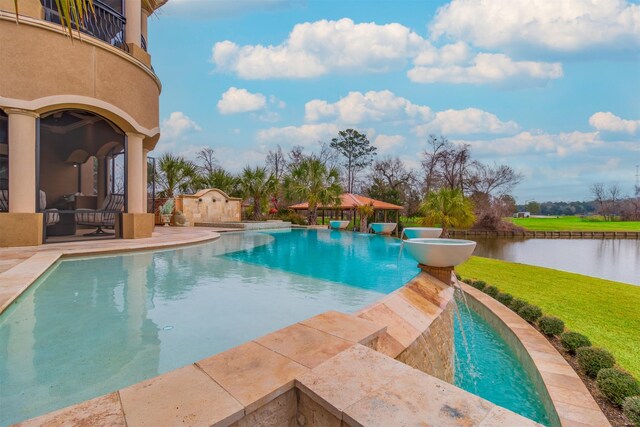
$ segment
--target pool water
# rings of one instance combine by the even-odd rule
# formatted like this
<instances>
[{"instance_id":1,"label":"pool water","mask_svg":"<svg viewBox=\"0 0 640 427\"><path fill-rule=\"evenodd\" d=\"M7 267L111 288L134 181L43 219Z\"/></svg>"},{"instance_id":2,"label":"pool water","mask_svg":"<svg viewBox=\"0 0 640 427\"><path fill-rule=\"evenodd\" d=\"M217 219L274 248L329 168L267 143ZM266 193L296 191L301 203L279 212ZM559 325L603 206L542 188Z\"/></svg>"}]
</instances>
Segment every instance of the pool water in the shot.
<instances>
[{"instance_id":1,"label":"pool water","mask_svg":"<svg viewBox=\"0 0 640 427\"><path fill-rule=\"evenodd\" d=\"M327 310L353 312L373 302L404 284L419 271L415 262L399 255L399 240L388 237L337 231L288 231L224 234L216 242L172 250L61 261L27 291L0 318L0 425L6 425L104 394L191 363ZM510 377L499 377L507 383L497 392L513 395L512 388L521 386ZM495 366L479 366L487 377L496 374ZM498 398L487 391L485 398L494 401ZM523 392L524 400L536 399ZM472 352L486 352L481 348Z\"/></svg>"},{"instance_id":2,"label":"pool water","mask_svg":"<svg viewBox=\"0 0 640 427\"><path fill-rule=\"evenodd\" d=\"M492 402L522 415L544 425L550 425L549 418L532 381L521 365L515 353L494 328L477 313L465 307L463 299L458 298L457 303L459 308L454 319L455 326L454 339L456 351L455 370L455 385Z\"/></svg>"}]
</instances>

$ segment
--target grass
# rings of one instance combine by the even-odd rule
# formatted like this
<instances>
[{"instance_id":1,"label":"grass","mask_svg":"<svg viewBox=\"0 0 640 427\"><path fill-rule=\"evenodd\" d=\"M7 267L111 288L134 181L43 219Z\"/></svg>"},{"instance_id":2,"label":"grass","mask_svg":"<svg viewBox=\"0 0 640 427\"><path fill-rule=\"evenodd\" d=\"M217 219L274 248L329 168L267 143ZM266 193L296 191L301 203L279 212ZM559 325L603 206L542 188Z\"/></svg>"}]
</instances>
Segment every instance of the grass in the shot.
<instances>
[{"instance_id":1,"label":"grass","mask_svg":"<svg viewBox=\"0 0 640 427\"><path fill-rule=\"evenodd\" d=\"M455 269L464 278L483 280L490 284L497 286L500 290L539 306L545 314L556 316L564 320L567 328L588 336L594 345L606 348L615 356L619 365L633 374L636 378L640 378L640 287L556 270L478 257L473 257Z\"/></svg>"},{"instance_id":2,"label":"grass","mask_svg":"<svg viewBox=\"0 0 640 427\"><path fill-rule=\"evenodd\" d=\"M565 216L563 217L535 218L507 218L506 220L510 221L517 225L529 230L542 231L640 231L640 221L608 221L588 219L575 216Z\"/></svg>"}]
</instances>

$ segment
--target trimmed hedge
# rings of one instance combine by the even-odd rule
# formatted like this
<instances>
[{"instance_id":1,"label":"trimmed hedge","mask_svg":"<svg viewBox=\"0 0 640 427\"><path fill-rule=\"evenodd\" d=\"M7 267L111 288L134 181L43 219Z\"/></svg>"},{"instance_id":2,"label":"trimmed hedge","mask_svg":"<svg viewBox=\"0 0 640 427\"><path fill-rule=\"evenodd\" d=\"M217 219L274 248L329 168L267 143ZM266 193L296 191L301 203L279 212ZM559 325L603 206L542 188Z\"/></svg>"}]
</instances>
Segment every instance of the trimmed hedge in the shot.
<instances>
[{"instance_id":1,"label":"trimmed hedge","mask_svg":"<svg viewBox=\"0 0 640 427\"><path fill-rule=\"evenodd\" d=\"M615 364L615 359L613 355L605 349L594 347L583 347L576 350L577 360L578 364L589 377L595 378L601 369L612 368Z\"/></svg>"},{"instance_id":2,"label":"trimmed hedge","mask_svg":"<svg viewBox=\"0 0 640 427\"><path fill-rule=\"evenodd\" d=\"M640 396L634 396L632 397L627 397L623 404L623 412L635 426L640 427Z\"/></svg>"},{"instance_id":3,"label":"trimmed hedge","mask_svg":"<svg viewBox=\"0 0 640 427\"><path fill-rule=\"evenodd\" d=\"M518 298L514 298L511 303L510 306L511 310L517 313L521 309L526 305L528 304L527 301Z\"/></svg>"},{"instance_id":4,"label":"trimmed hedge","mask_svg":"<svg viewBox=\"0 0 640 427\"><path fill-rule=\"evenodd\" d=\"M486 285L487 284L483 281L472 281L471 286L481 291L485 289Z\"/></svg>"},{"instance_id":5,"label":"trimmed hedge","mask_svg":"<svg viewBox=\"0 0 640 427\"><path fill-rule=\"evenodd\" d=\"M538 325L542 333L548 336L552 336L559 335L564 331L564 322L560 319L556 317L550 316L544 316L538 321Z\"/></svg>"},{"instance_id":6,"label":"trimmed hedge","mask_svg":"<svg viewBox=\"0 0 640 427\"><path fill-rule=\"evenodd\" d=\"M498 301L504 305L508 307L509 307L514 298L511 294L499 292L495 298Z\"/></svg>"},{"instance_id":7,"label":"trimmed hedge","mask_svg":"<svg viewBox=\"0 0 640 427\"><path fill-rule=\"evenodd\" d=\"M571 354L575 355L577 349L583 347L590 347L592 344L588 337L579 333L570 331L563 333L560 337L560 341L563 347Z\"/></svg>"},{"instance_id":8,"label":"trimmed hedge","mask_svg":"<svg viewBox=\"0 0 640 427\"><path fill-rule=\"evenodd\" d=\"M623 405L625 398L640 394L640 383L630 374L618 368L610 368L602 369L598 372L596 382L599 389L612 403L620 407Z\"/></svg>"},{"instance_id":9,"label":"trimmed hedge","mask_svg":"<svg viewBox=\"0 0 640 427\"><path fill-rule=\"evenodd\" d=\"M494 298L498 295L499 291L497 287L490 285L481 290L488 295Z\"/></svg>"},{"instance_id":10,"label":"trimmed hedge","mask_svg":"<svg viewBox=\"0 0 640 427\"><path fill-rule=\"evenodd\" d=\"M517 313L525 320L530 323L534 323L543 315L541 310L538 306L527 304L521 308Z\"/></svg>"},{"instance_id":11,"label":"trimmed hedge","mask_svg":"<svg viewBox=\"0 0 640 427\"><path fill-rule=\"evenodd\" d=\"M467 284L472 286L474 282L472 279L466 278L461 281Z\"/></svg>"}]
</instances>

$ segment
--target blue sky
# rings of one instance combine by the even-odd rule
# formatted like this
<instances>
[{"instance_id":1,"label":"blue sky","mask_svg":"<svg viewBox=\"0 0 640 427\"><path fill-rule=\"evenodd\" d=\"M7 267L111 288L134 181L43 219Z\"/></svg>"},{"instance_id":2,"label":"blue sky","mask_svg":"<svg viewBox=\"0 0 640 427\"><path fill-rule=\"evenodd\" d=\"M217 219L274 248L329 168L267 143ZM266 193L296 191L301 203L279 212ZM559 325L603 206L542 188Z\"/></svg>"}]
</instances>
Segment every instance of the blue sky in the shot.
<instances>
[{"instance_id":1,"label":"blue sky","mask_svg":"<svg viewBox=\"0 0 640 427\"><path fill-rule=\"evenodd\" d=\"M514 192L517 200L588 200L593 182L618 183L630 195L635 179L635 165L640 164L640 4L621 0L556 0L350 1L288 0L171 0L149 22L149 36L153 65L163 84L161 103L162 137L153 155L168 151L193 158L197 150L207 145L215 149L220 165L237 173L243 166L261 163L269 150L280 144L284 150L300 144L312 152L321 140L327 142L340 130L351 127L366 132L382 156L398 156L410 167L418 169L428 134L443 135L455 142L470 144L474 158L490 163L507 163L525 176Z\"/></svg>"}]
</instances>

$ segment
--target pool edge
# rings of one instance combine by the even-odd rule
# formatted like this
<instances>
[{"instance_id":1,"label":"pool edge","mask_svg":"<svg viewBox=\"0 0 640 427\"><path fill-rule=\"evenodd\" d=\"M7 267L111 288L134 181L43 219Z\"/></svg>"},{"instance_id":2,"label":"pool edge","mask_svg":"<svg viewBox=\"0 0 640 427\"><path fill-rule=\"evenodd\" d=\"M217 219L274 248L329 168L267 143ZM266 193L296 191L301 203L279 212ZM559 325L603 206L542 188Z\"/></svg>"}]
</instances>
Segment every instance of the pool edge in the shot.
<instances>
[{"instance_id":1,"label":"pool edge","mask_svg":"<svg viewBox=\"0 0 640 427\"><path fill-rule=\"evenodd\" d=\"M606 417L580 378L574 370L544 336L518 315L505 306L488 295L462 282L458 282L462 288L467 298L467 303L486 320L490 323L515 352L519 360L533 381L536 388L550 417L555 416L556 420L550 419L552 425L568 426L578 424L588 426L611 426Z\"/></svg>"},{"instance_id":2,"label":"pool edge","mask_svg":"<svg viewBox=\"0 0 640 427\"><path fill-rule=\"evenodd\" d=\"M60 260L64 259L87 256L116 255L154 250L175 248L214 241L220 238L220 233L212 231L204 234L200 229L198 233L187 234L181 238L176 239L178 232L162 241L163 235L147 239L131 240L120 240L110 246L78 248L72 244L67 243L68 249L62 244L51 245L51 249L45 246L33 251L33 255L9 269L0 274L0 316L7 309L42 276Z\"/></svg>"}]
</instances>

